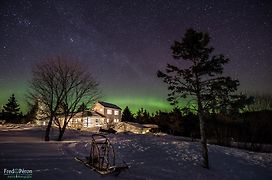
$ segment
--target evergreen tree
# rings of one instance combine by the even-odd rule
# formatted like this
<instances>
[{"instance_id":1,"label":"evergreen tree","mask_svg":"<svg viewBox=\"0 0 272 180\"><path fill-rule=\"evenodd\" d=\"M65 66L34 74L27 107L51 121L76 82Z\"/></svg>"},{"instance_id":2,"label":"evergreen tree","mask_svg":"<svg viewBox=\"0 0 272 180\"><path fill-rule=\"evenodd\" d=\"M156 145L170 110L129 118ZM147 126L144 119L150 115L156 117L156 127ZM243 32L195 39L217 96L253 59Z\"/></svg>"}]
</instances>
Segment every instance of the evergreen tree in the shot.
<instances>
[{"instance_id":1,"label":"evergreen tree","mask_svg":"<svg viewBox=\"0 0 272 180\"><path fill-rule=\"evenodd\" d=\"M4 118L4 110L2 109L0 113L0 120L3 120Z\"/></svg>"},{"instance_id":2,"label":"evergreen tree","mask_svg":"<svg viewBox=\"0 0 272 180\"><path fill-rule=\"evenodd\" d=\"M20 117L20 111L19 113L20 109L19 104L18 104L14 94L12 94L12 96L8 99L8 103L5 105L3 107L4 118L9 122L13 122L14 123L18 122L18 121Z\"/></svg>"},{"instance_id":3,"label":"evergreen tree","mask_svg":"<svg viewBox=\"0 0 272 180\"><path fill-rule=\"evenodd\" d=\"M30 108L26 115L25 119L25 123L32 122L37 120L37 115L39 110L38 101L37 101L33 104L28 105L30 106Z\"/></svg>"},{"instance_id":4,"label":"evergreen tree","mask_svg":"<svg viewBox=\"0 0 272 180\"><path fill-rule=\"evenodd\" d=\"M169 114L169 124L172 130L172 133L175 134L182 134L183 130L184 132L184 127L182 125L182 121L183 119L181 110L177 107L175 107Z\"/></svg>"},{"instance_id":5,"label":"evergreen tree","mask_svg":"<svg viewBox=\"0 0 272 180\"><path fill-rule=\"evenodd\" d=\"M176 105L180 99L187 98L188 96L194 100L197 106L197 112L200 124L201 143L202 145L203 165L205 168L209 168L207 141L205 129L205 117L212 109L216 109L220 104L221 111L227 111L228 107L236 100L239 100L239 96L232 96L231 93L235 92L239 83L237 80L233 80L229 77L222 76L224 63L225 65L230 60L221 55L212 55L214 48L209 45L210 37L207 33L197 32L192 29L188 29L182 41L175 41L172 47L172 54L175 59L181 59L188 62L189 68L180 67L173 65L167 64L166 73L158 71L157 76L164 79L162 80L168 85L168 89L170 92L168 95L168 100L172 105Z\"/></svg>"},{"instance_id":6,"label":"evergreen tree","mask_svg":"<svg viewBox=\"0 0 272 180\"><path fill-rule=\"evenodd\" d=\"M134 117L132 113L128 107L127 105L123 111L122 116L122 121L134 122L134 120L135 122Z\"/></svg>"},{"instance_id":7,"label":"evergreen tree","mask_svg":"<svg viewBox=\"0 0 272 180\"><path fill-rule=\"evenodd\" d=\"M148 112L144 109L142 108L138 110L136 114L136 121L139 123L149 123L150 121L150 116L149 112Z\"/></svg>"}]
</instances>

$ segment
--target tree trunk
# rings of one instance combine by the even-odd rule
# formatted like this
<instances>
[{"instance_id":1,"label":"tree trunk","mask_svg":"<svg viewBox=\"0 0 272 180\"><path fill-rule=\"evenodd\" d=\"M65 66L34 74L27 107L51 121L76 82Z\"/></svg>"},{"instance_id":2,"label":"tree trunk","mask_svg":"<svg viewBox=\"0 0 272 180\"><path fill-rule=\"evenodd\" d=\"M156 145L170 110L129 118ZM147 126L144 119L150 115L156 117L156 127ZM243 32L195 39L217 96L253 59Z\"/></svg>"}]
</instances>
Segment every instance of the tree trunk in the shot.
<instances>
[{"instance_id":1,"label":"tree trunk","mask_svg":"<svg viewBox=\"0 0 272 180\"><path fill-rule=\"evenodd\" d=\"M202 150L203 164L202 164L204 168L210 169L209 168L209 161L208 156L207 141L205 130L205 123L202 112L199 112L198 117L199 115L200 127L201 140Z\"/></svg>"},{"instance_id":2,"label":"tree trunk","mask_svg":"<svg viewBox=\"0 0 272 180\"><path fill-rule=\"evenodd\" d=\"M197 93L198 109L198 114L200 126L201 143L202 149L203 164L202 165L203 167L209 169L208 151L207 146L207 139L205 129L204 110L203 112L202 100L200 96L200 93Z\"/></svg>"},{"instance_id":3,"label":"tree trunk","mask_svg":"<svg viewBox=\"0 0 272 180\"><path fill-rule=\"evenodd\" d=\"M64 130L62 129L59 133L58 139L56 140L61 141L64 134Z\"/></svg>"},{"instance_id":4,"label":"tree trunk","mask_svg":"<svg viewBox=\"0 0 272 180\"><path fill-rule=\"evenodd\" d=\"M49 141L50 139L50 137L49 137L52 124L53 120L53 117L50 117L47 127L45 133L45 141Z\"/></svg>"},{"instance_id":5,"label":"tree trunk","mask_svg":"<svg viewBox=\"0 0 272 180\"><path fill-rule=\"evenodd\" d=\"M64 122L64 124L62 128L60 128L58 139L58 141L61 141L63 137L64 133L66 129L67 124Z\"/></svg>"},{"instance_id":6,"label":"tree trunk","mask_svg":"<svg viewBox=\"0 0 272 180\"><path fill-rule=\"evenodd\" d=\"M205 125L204 112L202 103L201 90L200 86L200 82L199 78L197 74L195 74L196 80L196 94L198 106L198 114L200 125L201 144L202 148L202 152L203 162L202 166L205 168L209 169L208 148L207 150L207 139L205 129Z\"/></svg>"}]
</instances>

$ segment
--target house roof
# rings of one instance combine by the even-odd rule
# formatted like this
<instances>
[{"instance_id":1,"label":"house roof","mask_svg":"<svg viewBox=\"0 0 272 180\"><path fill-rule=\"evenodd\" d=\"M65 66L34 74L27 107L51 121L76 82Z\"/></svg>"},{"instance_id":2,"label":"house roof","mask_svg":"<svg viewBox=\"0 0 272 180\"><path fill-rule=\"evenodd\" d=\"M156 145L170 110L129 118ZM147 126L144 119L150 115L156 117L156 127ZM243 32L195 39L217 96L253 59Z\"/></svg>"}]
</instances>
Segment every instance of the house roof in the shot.
<instances>
[{"instance_id":1,"label":"house roof","mask_svg":"<svg viewBox=\"0 0 272 180\"><path fill-rule=\"evenodd\" d=\"M117 109L121 109L120 110L122 109L118 106L114 104L109 103L101 101L98 101L98 103L105 107Z\"/></svg>"},{"instance_id":2,"label":"house roof","mask_svg":"<svg viewBox=\"0 0 272 180\"><path fill-rule=\"evenodd\" d=\"M79 112L74 115L74 117L87 117L94 116L105 117L105 116L101 114L94 111L82 111L84 112Z\"/></svg>"}]
</instances>

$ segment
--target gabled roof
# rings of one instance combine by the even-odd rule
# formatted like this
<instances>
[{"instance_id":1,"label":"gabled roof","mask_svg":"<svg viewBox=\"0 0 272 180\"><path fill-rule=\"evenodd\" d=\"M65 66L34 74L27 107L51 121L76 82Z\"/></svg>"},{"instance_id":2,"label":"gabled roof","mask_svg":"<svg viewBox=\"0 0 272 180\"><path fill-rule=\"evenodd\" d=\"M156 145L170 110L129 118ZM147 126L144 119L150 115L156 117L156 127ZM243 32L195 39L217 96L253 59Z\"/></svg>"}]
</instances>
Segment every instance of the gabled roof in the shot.
<instances>
[{"instance_id":1,"label":"gabled roof","mask_svg":"<svg viewBox=\"0 0 272 180\"><path fill-rule=\"evenodd\" d=\"M105 107L116 109L120 109L120 110L122 109L118 106L114 104L109 103L101 101L98 101L98 103Z\"/></svg>"},{"instance_id":2,"label":"gabled roof","mask_svg":"<svg viewBox=\"0 0 272 180\"><path fill-rule=\"evenodd\" d=\"M90 111L86 110L86 111L79 112L74 115L74 117L80 118L81 117L87 117L94 116L105 117L105 116L101 114L94 111Z\"/></svg>"}]
</instances>

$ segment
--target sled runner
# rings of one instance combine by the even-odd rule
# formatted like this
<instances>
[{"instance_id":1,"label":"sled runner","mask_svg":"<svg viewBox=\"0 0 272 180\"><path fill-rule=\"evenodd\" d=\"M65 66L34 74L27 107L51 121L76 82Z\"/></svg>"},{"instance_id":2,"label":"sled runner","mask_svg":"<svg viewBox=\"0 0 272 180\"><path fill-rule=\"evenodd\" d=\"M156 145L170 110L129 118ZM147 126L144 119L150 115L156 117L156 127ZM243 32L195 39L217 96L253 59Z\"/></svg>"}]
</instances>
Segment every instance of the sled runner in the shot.
<instances>
[{"instance_id":1,"label":"sled runner","mask_svg":"<svg viewBox=\"0 0 272 180\"><path fill-rule=\"evenodd\" d=\"M113 147L109 140L106 136L99 134L93 134L92 137L91 148L89 157L85 157L85 159L77 157L75 157L75 160L82 163L86 166L102 175L111 174L111 173L116 174L118 175L122 170L127 169L129 168L126 164L117 166L115 163L115 152Z\"/></svg>"}]
</instances>

